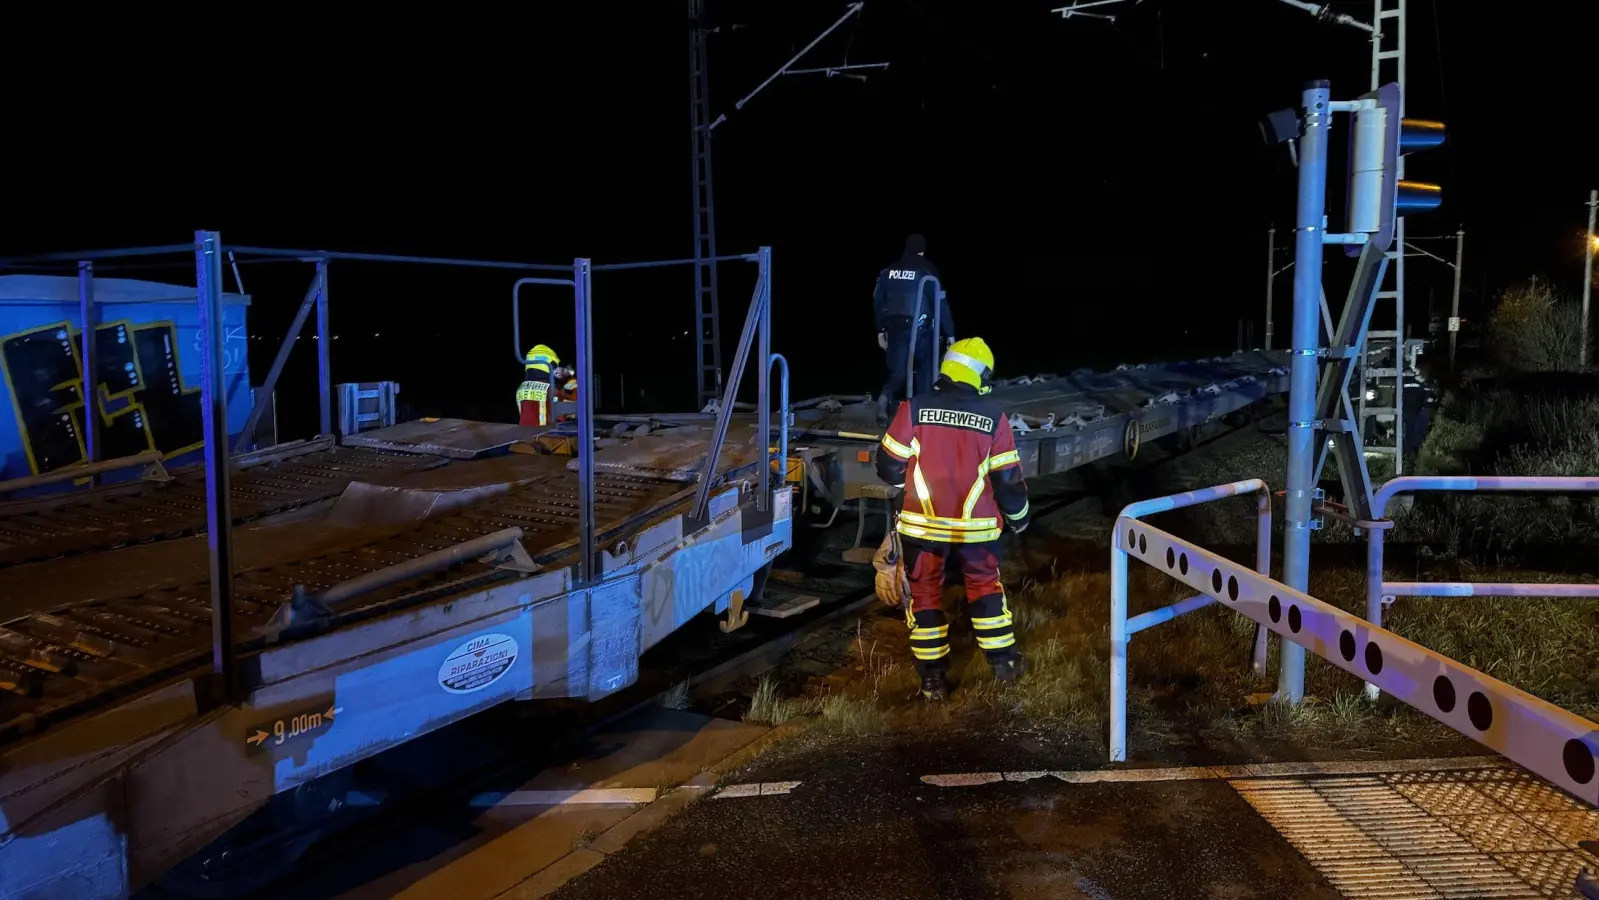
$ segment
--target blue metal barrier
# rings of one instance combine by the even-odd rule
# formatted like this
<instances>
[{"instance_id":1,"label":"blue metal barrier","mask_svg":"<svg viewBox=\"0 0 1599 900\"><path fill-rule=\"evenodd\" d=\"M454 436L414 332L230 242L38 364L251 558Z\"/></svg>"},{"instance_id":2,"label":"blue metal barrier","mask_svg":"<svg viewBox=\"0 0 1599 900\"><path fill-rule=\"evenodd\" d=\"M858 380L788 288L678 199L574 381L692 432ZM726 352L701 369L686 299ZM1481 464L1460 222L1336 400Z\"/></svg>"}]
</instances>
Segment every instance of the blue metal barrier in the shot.
<instances>
[{"instance_id":1,"label":"blue metal barrier","mask_svg":"<svg viewBox=\"0 0 1599 900\"><path fill-rule=\"evenodd\" d=\"M790 409L790 373L788 361L782 354L773 353L768 356L768 379L773 365L781 362L781 371L779 401L780 428L779 433L779 447L778 458L784 467L785 479L788 454L791 410Z\"/></svg>"},{"instance_id":2,"label":"blue metal barrier","mask_svg":"<svg viewBox=\"0 0 1599 900\"><path fill-rule=\"evenodd\" d=\"M527 363L521 335L519 303L519 291L525 285L536 285L557 286L572 288L574 284L573 278L561 279L539 277L523 277L514 282L511 288L513 313L513 328L514 358L516 366L523 366Z\"/></svg>"},{"instance_id":3,"label":"blue metal barrier","mask_svg":"<svg viewBox=\"0 0 1599 900\"><path fill-rule=\"evenodd\" d=\"M758 383L757 418L760 430L760 446L770 448L769 380L770 368L770 308L771 296L770 273L770 247L761 247L757 253L758 275L732 366L728 371L727 383L723 389L704 465L701 471L691 519L702 520L706 517L716 466L726 439L745 367L751 354L752 345L758 344L757 353L769 363L766 370L760 373ZM760 467L757 509L764 511L770 509L770 465Z\"/></svg>"},{"instance_id":4,"label":"blue metal barrier","mask_svg":"<svg viewBox=\"0 0 1599 900\"><path fill-rule=\"evenodd\" d=\"M1125 710L1117 728L1116 699L1125 704L1125 644L1116 648L1117 608L1125 612L1126 560L1131 555L1346 671L1380 687L1402 701L1591 804L1599 803L1599 725L1407 640L1369 622L1136 519L1135 515L1193 504L1258 488L1254 480L1133 505L1117 520L1112 561L1112 762L1125 760ZM1387 491L1389 496L1408 487L1402 484Z\"/></svg>"},{"instance_id":5,"label":"blue metal barrier","mask_svg":"<svg viewBox=\"0 0 1599 900\"><path fill-rule=\"evenodd\" d=\"M944 306L945 293L938 275L925 274L919 279L916 286L916 301L911 321L911 327L905 369L906 386L905 395L907 400L915 394L914 382L915 358L918 346L924 287L931 281L933 288L934 300L931 326L933 337L934 359L930 361L936 374L944 351L939 345L942 333L941 313Z\"/></svg>"},{"instance_id":6,"label":"blue metal barrier","mask_svg":"<svg viewBox=\"0 0 1599 900\"><path fill-rule=\"evenodd\" d=\"M1137 546L1133 532L1127 532L1127 548L1113 541L1110 571L1110 748L1112 761L1125 761L1127 696L1127 647L1131 635L1214 603L1215 596L1201 595L1128 618L1128 551ZM1139 517L1197 505L1228 497L1252 493L1258 494L1256 568L1263 575L1269 577L1271 569L1272 515L1270 494L1265 482L1258 478L1130 504L1120 514L1122 520L1135 520ZM1264 674L1267 656L1266 629L1258 628L1255 636L1252 665L1256 674ZM1189 567L1185 557L1180 564L1185 573ZM1118 538L1124 531L1118 521Z\"/></svg>"},{"instance_id":7,"label":"blue metal barrier","mask_svg":"<svg viewBox=\"0 0 1599 900\"><path fill-rule=\"evenodd\" d=\"M1384 580L1384 533L1393 524L1385 518L1388 503L1397 495L1416 492L1549 493L1558 494L1599 493L1599 477L1501 476L1497 477L1449 476L1407 476L1391 479L1374 492L1372 509L1376 521L1364 524L1368 540L1366 591L1367 620L1375 626L1381 626L1384 606L1398 596L1439 597L1536 597L1599 598L1599 584L1560 584L1441 582L1390 582ZM1367 696L1376 699L1379 686L1367 683Z\"/></svg>"}]
</instances>

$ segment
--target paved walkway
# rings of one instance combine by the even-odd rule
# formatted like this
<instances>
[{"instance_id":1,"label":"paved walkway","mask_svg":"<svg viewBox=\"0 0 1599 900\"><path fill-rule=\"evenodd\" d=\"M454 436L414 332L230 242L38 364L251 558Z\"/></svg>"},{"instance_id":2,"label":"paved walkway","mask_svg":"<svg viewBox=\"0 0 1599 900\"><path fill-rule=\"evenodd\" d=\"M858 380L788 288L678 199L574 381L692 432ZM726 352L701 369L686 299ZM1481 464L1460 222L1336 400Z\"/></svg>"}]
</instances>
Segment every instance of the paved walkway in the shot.
<instances>
[{"instance_id":1,"label":"paved walkway","mask_svg":"<svg viewBox=\"0 0 1599 900\"><path fill-rule=\"evenodd\" d=\"M1599 812L1493 757L1330 763L1286 763L1162 768L1045 770L1064 753L1020 735L950 734L918 741L901 734L842 742L799 738L769 746L765 728L652 708L595 736L584 755L541 772L503 778L458 797L438 796L407 813L375 810L374 826L326 840L294 877L263 895L330 900L529 900L548 896L563 900L806 898L1088 898L1092 900L1324 900L1575 897L1572 884L1582 865L1599 866L1577 843L1599 837ZM484 734L439 734L464 746L425 748L367 775L365 789L384 783L406 795L441 777L436 761L461 758ZM950 763L982 760L988 771L950 771Z\"/></svg>"},{"instance_id":2,"label":"paved walkway","mask_svg":"<svg viewBox=\"0 0 1599 900\"><path fill-rule=\"evenodd\" d=\"M739 782L779 783L787 791L774 794L739 789L701 801L552 894L561 900L628 898L890 898L1081 897L1096 900L1190 897L1335 899L1340 895L1224 781L1217 779L1069 784L1041 772L1016 780L986 780L961 787L933 785L921 779L930 763L959 756L874 742L806 754L774 754L739 773Z\"/></svg>"},{"instance_id":3,"label":"paved walkway","mask_svg":"<svg viewBox=\"0 0 1599 900\"><path fill-rule=\"evenodd\" d=\"M1492 758L1353 764L1299 764L1080 772L915 773L919 761L884 747L862 748L799 761L756 763L731 785L597 864L552 895L559 900L781 896L828 898L1052 897L1121 900L1168 898L1519 898L1570 897L1577 870L1598 863L1577 849L1577 841L1599 837L1599 812Z\"/></svg>"}]
</instances>

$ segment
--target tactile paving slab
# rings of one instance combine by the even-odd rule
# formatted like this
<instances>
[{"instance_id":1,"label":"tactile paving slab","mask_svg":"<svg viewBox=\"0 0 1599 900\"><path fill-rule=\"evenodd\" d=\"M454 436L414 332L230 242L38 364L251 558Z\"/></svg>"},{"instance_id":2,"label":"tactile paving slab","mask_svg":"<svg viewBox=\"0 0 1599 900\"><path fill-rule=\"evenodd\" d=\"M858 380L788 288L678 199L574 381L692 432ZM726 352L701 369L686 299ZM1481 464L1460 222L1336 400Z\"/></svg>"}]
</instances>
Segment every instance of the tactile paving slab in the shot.
<instances>
[{"instance_id":1,"label":"tactile paving slab","mask_svg":"<svg viewBox=\"0 0 1599 900\"><path fill-rule=\"evenodd\" d=\"M1577 873L1586 865L1599 871L1599 860L1578 848L1578 841L1599 839L1599 812L1517 768L1489 768L1468 770L1407 772L1368 776L1240 779L1229 783L1349 900L1492 898L1574 898Z\"/></svg>"}]
</instances>

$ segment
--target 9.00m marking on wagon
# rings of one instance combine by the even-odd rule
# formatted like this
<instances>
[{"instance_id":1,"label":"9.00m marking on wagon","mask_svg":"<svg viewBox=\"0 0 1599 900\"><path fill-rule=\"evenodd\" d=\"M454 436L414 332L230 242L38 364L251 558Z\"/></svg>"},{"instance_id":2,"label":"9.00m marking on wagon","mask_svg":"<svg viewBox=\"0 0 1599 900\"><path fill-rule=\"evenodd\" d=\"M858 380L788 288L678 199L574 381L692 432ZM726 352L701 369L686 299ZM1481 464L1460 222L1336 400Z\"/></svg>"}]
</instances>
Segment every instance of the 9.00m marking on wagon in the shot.
<instances>
[{"instance_id":1,"label":"9.00m marking on wagon","mask_svg":"<svg viewBox=\"0 0 1599 900\"><path fill-rule=\"evenodd\" d=\"M270 722L253 726L247 729L245 739L248 753L257 753L323 732L330 728L343 708L329 705L286 715Z\"/></svg>"}]
</instances>

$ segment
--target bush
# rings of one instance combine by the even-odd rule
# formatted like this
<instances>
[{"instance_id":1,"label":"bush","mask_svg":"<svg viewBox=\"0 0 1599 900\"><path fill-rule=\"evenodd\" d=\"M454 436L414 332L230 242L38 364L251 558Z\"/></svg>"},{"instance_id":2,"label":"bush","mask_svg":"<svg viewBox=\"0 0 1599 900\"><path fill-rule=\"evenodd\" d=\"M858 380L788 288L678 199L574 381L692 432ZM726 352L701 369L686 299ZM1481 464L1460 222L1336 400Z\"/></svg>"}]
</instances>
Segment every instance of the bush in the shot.
<instances>
[{"instance_id":1,"label":"bush","mask_svg":"<svg viewBox=\"0 0 1599 900\"><path fill-rule=\"evenodd\" d=\"M1488 332L1494 357L1501 367L1508 371L1532 372L1579 371L1582 343L1580 307L1576 304L1564 301L1546 287L1532 285L1507 290L1489 319Z\"/></svg>"},{"instance_id":2,"label":"bush","mask_svg":"<svg viewBox=\"0 0 1599 900\"><path fill-rule=\"evenodd\" d=\"M1420 471L1436 474L1586 476L1599 473L1599 387L1592 379L1571 375L1545 376L1498 384L1477 384L1472 391L1452 393L1443 404L1418 458ZM1439 555L1478 557L1518 553L1537 547L1549 549L1599 543L1599 498L1578 495L1571 498L1442 495L1419 497L1414 513L1402 522L1397 537L1424 543Z\"/></svg>"},{"instance_id":3,"label":"bush","mask_svg":"<svg viewBox=\"0 0 1599 900\"><path fill-rule=\"evenodd\" d=\"M1579 306L1565 302L1546 287L1533 284L1505 291L1486 329L1498 371L1469 378L1445 398L1418 456L1418 469L1425 473L1524 476L1588 476L1599 472L1599 380L1578 370L1582 339ZM1551 551L1599 545L1599 497L1526 497L1443 495L1419 497L1414 513L1402 523L1395 537L1417 541L1439 556L1505 561L1539 550Z\"/></svg>"}]
</instances>

